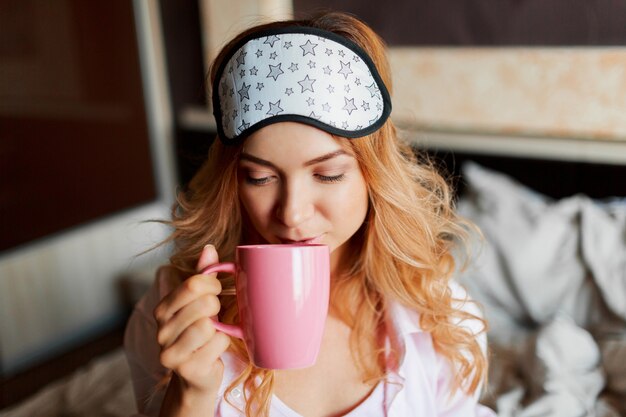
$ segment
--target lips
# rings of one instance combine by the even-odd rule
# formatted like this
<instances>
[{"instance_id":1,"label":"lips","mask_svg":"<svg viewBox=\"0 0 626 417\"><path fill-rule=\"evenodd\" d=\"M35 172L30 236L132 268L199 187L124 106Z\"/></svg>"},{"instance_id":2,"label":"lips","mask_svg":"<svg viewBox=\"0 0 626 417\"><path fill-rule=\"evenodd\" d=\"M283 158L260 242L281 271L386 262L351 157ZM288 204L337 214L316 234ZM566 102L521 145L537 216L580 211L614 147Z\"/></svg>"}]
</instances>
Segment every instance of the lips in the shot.
<instances>
[{"instance_id":1,"label":"lips","mask_svg":"<svg viewBox=\"0 0 626 417\"><path fill-rule=\"evenodd\" d=\"M295 240L283 238L279 238L282 244L316 244L320 242L323 235L319 235L317 236L303 239L299 240Z\"/></svg>"}]
</instances>

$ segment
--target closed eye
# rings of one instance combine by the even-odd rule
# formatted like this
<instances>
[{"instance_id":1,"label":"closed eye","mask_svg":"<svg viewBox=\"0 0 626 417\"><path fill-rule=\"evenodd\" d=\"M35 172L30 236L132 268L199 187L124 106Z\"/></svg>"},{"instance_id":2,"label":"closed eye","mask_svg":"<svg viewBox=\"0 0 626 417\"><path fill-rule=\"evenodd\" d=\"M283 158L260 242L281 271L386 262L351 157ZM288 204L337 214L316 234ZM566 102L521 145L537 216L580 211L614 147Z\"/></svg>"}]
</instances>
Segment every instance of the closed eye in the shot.
<instances>
[{"instance_id":1,"label":"closed eye","mask_svg":"<svg viewBox=\"0 0 626 417\"><path fill-rule=\"evenodd\" d=\"M342 181L345 177L345 174L341 174L333 176L327 176L319 174L316 174L316 178L322 182L330 183L334 183Z\"/></svg>"},{"instance_id":2,"label":"closed eye","mask_svg":"<svg viewBox=\"0 0 626 417\"><path fill-rule=\"evenodd\" d=\"M247 176L245 179L245 180L248 184L255 185L262 185L266 184L270 181L272 177L254 178Z\"/></svg>"}]
</instances>

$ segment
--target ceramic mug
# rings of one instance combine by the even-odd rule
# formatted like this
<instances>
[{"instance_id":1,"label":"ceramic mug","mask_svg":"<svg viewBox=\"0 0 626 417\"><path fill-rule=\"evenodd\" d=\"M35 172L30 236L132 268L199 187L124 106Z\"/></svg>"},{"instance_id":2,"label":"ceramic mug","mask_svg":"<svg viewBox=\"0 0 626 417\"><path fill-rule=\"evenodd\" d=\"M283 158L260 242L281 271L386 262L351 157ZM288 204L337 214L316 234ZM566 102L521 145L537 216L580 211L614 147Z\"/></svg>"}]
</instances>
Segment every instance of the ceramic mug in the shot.
<instances>
[{"instance_id":1,"label":"ceramic mug","mask_svg":"<svg viewBox=\"0 0 626 417\"><path fill-rule=\"evenodd\" d=\"M225 272L234 274L240 325L230 325L214 321L217 329L231 336L243 339L254 366L270 369L292 369L309 367L315 363L320 347L328 310L330 279L330 254L328 246L319 244L268 244L237 246L235 263L225 262L206 267L201 273L206 274Z\"/></svg>"}]
</instances>

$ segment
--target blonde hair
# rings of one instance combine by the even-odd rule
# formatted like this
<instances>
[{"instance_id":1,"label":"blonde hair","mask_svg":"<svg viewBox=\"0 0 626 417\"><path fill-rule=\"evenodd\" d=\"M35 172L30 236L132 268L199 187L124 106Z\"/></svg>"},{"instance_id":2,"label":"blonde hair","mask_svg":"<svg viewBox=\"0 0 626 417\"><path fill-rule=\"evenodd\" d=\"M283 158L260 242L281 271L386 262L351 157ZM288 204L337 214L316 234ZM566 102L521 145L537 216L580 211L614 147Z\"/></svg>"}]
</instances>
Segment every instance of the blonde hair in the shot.
<instances>
[{"instance_id":1,"label":"blonde hair","mask_svg":"<svg viewBox=\"0 0 626 417\"><path fill-rule=\"evenodd\" d=\"M420 326L432 335L435 349L451 363L455 376L451 390L463 389L468 393L474 392L486 376L487 362L474 334L455 323L468 319L485 321L455 307L448 283L455 269L455 261L451 253L453 246L465 240L469 225L455 214L450 188L430 162L418 158L410 147L399 140L393 123L389 119L377 132L357 140L338 139L357 159L368 187L369 209L365 222L350 242L350 250L340 276L333 277L331 310L352 329L350 344L364 381L373 382L383 379L388 367L398 366L400 345L387 323L389 302L397 302L420 313ZM185 273L192 275L202 248L209 242L215 246L222 260L232 260L236 246L245 240L246 218L242 214L237 192L237 166L241 146L225 146L216 139L210 148L208 159L179 198L172 212L173 232L169 239L175 247L171 263ZM255 27L242 33L223 48L213 64L210 74L212 82L221 61L239 39L257 31L289 25L309 26L334 32L355 42L370 55L389 91L392 86L384 43L366 24L348 14L334 12L303 20L276 22ZM268 416L273 387L273 371L257 368L250 364L245 347L241 341L233 339L231 349L249 364L238 378L229 385L227 393L243 382L246 395L245 416ZM223 296L220 320L229 323L238 321L235 297ZM385 339L379 337L381 330L394 349L385 349ZM222 280L223 288L233 287L232 278Z\"/></svg>"}]
</instances>

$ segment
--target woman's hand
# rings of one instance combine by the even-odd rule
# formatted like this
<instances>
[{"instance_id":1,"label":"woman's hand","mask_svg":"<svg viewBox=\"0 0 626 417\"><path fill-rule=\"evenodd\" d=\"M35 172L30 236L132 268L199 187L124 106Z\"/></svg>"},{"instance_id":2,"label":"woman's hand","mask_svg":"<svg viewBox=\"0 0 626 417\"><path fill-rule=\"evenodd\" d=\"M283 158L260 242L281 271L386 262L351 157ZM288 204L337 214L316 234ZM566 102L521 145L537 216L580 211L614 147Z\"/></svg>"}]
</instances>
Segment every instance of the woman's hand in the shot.
<instances>
[{"instance_id":1,"label":"woman's hand","mask_svg":"<svg viewBox=\"0 0 626 417\"><path fill-rule=\"evenodd\" d=\"M161 348L160 361L163 366L174 371L177 377L181 396L199 398L209 396L214 398L218 391L223 377L223 364L219 356L229 347L229 336L215 330L211 317L216 316L220 309L220 303L217 296L221 290L221 285L215 274L207 275L196 274L190 277L162 299L153 312L158 325L157 340ZM203 250L197 265L197 272L219 261L217 252L213 246L207 245Z\"/></svg>"}]
</instances>

